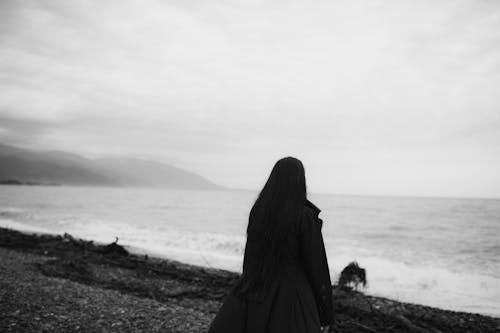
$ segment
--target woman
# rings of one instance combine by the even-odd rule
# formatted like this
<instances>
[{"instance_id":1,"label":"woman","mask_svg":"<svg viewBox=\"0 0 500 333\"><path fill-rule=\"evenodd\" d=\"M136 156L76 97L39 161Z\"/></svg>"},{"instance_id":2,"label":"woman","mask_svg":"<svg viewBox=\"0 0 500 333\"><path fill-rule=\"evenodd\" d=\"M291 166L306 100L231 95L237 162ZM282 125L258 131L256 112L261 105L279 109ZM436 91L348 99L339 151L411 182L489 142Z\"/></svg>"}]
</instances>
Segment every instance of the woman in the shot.
<instances>
[{"instance_id":1,"label":"woman","mask_svg":"<svg viewBox=\"0 0 500 333\"><path fill-rule=\"evenodd\" d=\"M321 331L321 326L326 326L332 323L333 317L331 285L330 275L321 232L322 221L318 216L320 210L306 198L306 188L304 168L298 158L286 157L276 163L264 187L260 193L250 212L242 275L220 309L209 330L210 333L315 333Z\"/></svg>"}]
</instances>

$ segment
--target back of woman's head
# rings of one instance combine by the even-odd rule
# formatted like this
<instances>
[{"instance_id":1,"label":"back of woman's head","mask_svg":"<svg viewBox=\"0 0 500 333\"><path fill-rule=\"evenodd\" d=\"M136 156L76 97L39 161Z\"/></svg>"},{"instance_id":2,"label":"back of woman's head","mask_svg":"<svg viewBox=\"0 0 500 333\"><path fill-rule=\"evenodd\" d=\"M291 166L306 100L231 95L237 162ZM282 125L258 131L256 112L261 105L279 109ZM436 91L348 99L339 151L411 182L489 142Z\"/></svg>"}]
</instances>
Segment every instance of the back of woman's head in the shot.
<instances>
[{"instance_id":1,"label":"back of woman's head","mask_svg":"<svg viewBox=\"0 0 500 333\"><path fill-rule=\"evenodd\" d=\"M285 157L276 162L266 183L259 195L251 211L250 221L254 215L259 218L255 227L262 227L264 222L266 226L273 227L285 227L290 224L280 218L279 221L273 220L262 219L263 215L275 215L274 217L286 215L292 219L296 216L293 214L298 208L303 209L306 198L306 189L304 168L301 161L292 157ZM249 229L252 225L249 222Z\"/></svg>"},{"instance_id":2,"label":"back of woman's head","mask_svg":"<svg viewBox=\"0 0 500 333\"><path fill-rule=\"evenodd\" d=\"M306 200L306 185L304 168L300 160L292 157L286 157L281 159L275 164L267 181L251 209L247 231L247 244L245 250L245 259L243 267L243 279L246 283L246 290L265 288L274 279L278 276L286 255L289 234L296 223L302 216Z\"/></svg>"}]
</instances>

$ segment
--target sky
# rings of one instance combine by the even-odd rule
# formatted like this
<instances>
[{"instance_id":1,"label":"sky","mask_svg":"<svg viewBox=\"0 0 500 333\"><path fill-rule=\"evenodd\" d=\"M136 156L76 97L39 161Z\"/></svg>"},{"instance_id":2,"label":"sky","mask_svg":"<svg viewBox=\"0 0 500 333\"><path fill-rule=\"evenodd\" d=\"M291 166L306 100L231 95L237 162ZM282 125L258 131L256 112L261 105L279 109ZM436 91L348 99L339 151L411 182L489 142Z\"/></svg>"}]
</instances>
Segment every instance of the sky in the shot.
<instances>
[{"instance_id":1,"label":"sky","mask_svg":"<svg viewBox=\"0 0 500 333\"><path fill-rule=\"evenodd\" d=\"M500 0L369 0L323 1L195 0L97 1L85 0L20 1L0 1L0 142L32 149L69 151L90 157L131 156L168 163L187 169L225 186L258 190L265 182L276 159L293 155L304 162L309 191L342 194L483 197L500 197Z\"/></svg>"}]
</instances>

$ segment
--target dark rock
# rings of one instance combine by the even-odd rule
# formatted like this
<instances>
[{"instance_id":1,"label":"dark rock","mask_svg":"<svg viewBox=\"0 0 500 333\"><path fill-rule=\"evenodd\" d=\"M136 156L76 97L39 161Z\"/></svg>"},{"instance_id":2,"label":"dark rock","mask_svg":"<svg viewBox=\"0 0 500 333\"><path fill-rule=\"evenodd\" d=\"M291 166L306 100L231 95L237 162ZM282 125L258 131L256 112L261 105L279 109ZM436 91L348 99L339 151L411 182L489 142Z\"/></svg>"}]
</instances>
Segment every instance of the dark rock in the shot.
<instances>
[{"instance_id":1,"label":"dark rock","mask_svg":"<svg viewBox=\"0 0 500 333\"><path fill-rule=\"evenodd\" d=\"M356 261L353 261L347 266L343 269L341 273L339 278L338 285L345 290L352 290L353 288L357 290L359 285L361 284L365 287L367 283L366 276L366 270L360 267Z\"/></svg>"},{"instance_id":2,"label":"dark rock","mask_svg":"<svg viewBox=\"0 0 500 333\"><path fill-rule=\"evenodd\" d=\"M118 237L116 237L116 241L103 247L102 252L100 253L120 256L128 256L129 254L127 250L122 246L118 244Z\"/></svg>"}]
</instances>

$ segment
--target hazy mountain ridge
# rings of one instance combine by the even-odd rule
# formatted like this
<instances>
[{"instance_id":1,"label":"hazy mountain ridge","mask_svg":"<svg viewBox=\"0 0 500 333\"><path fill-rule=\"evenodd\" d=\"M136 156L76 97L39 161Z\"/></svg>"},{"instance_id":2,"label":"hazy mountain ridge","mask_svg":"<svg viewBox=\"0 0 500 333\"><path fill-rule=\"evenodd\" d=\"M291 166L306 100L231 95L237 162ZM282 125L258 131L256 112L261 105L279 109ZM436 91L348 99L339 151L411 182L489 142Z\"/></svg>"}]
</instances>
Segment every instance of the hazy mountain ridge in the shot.
<instances>
[{"instance_id":1,"label":"hazy mountain ridge","mask_svg":"<svg viewBox=\"0 0 500 333\"><path fill-rule=\"evenodd\" d=\"M0 180L17 180L23 182L31 182L43 184L76 185L87 186L123 186L154 187L188 189L222 189L224 188L192 172L166 164L131 158L112 158L90 159L71 153L50 151L46 152L34 151L6 145L0 144Z\"/></svg>"}]
</instances>

